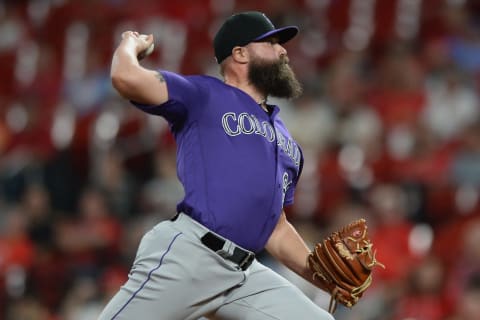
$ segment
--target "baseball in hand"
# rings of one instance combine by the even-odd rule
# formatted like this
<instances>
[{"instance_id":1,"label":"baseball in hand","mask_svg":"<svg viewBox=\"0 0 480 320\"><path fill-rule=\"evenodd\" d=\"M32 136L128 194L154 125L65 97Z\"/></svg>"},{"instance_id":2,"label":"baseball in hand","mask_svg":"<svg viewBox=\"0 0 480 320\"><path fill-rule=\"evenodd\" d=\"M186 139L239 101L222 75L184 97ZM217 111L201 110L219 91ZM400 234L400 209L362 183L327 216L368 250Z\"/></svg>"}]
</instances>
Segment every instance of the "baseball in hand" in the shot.
<instances>
[{"instance_id":1,"label":"baseball in hand","mask_svg":"<svg viewBox=\"0 0 480 320\"><path fill-rule=\"evenodd\" d=\"M152 42L148 48L140 52L137 56L138 60L141 60L152 53L154 49L154 43ZM145 39L143 40L147 41L148 36L146 35L141 35L138 37Z\"/></svg>"}]
</instances>

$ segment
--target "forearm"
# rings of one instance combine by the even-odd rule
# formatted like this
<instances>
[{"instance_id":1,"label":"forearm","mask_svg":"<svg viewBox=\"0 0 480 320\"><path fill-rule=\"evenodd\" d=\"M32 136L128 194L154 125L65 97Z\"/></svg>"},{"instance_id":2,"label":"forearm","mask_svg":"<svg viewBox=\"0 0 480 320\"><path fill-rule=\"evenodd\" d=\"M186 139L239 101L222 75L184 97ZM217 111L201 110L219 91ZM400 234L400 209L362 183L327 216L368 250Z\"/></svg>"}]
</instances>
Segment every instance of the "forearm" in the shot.
<instances>
[{"instance_id":1,"label":"forearm","mask_svg":"<svg viewBox=\"0 0 480 320\"><path fill-rule=\"evenodd\" d=\"M129 75L134 74L136 69L140 68L139 62L137 58L137 53L136 44L128 39L123 39L119 45L114 52L112 60L111 69L110 75L115 86L115 81L123 81L130 78Z\"/></svg>"},{"instance_id":2,"label":"forearm","mask_svg":"<svg viewBox=\"0 0 480 320\"><path fill-rule=\"evenodd\" d=\"M111 71L111 76L112 84L117 91L125 98L131 100L138 100L140 93L138 84L141 83L141 78L144 71L137 58L138 50L139 52L138 45L132 37L125 37L116 49L112 58Z\"/></svg>"},{"instance_id":3,"label":"forearm","mask_svg":"<svg viewBox=\"0 0 480 320\"><path fill-rule=\"evenodd\" d=\"M267 244L266 249L271 255L291 270L308 281L312 282L312 273L307 266L307 260L310 250L302 238L293 226L288 221L284 213L282 213L278 223Z\"/></svg>"},{"instance_id":4,"label":"forearm","mask_svg":"<svg viewBox=\"0 0 480 320\"><path fill-rule=\"evenodd\" d=\"M161 74L157 71L147 69L140 65L137 57L140 52L144 52L149 46L153 44L153 36L142 36L135 32L128 31L123 34L121 42L115 51L112 58L111 71L110 73L113 87L117 90L122 97L139 103L151 105L159 105L168 100L168 95L166 86Z\"/></svg>"}]
</instances>

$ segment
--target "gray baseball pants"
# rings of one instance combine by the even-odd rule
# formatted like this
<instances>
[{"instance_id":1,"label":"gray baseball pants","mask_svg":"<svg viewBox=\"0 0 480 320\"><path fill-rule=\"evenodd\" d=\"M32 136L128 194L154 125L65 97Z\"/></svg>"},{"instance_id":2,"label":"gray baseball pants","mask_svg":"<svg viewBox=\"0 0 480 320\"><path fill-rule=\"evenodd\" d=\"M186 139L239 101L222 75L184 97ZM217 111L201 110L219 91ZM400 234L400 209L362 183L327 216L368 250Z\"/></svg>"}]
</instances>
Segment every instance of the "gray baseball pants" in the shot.
<instances>
[{"instance_id":1,"label":"gray baseball pants","mask_svg":"<svg viewBox=\"0 0 480 320\"><path fill-rule=\"evenodd\" d=\"M244 272L235 263L225 259L201 243L200 238L209 230L184 214L180 214L175 221L163 221L146 233L142 239L128 280L111 300L100 315L99 320L194 320L204 316L210 319L239 320L255 320L270 319L335 320L330 314L315 304L296 287L279 275L256 260Z\"/></svg>"}]
</instances>

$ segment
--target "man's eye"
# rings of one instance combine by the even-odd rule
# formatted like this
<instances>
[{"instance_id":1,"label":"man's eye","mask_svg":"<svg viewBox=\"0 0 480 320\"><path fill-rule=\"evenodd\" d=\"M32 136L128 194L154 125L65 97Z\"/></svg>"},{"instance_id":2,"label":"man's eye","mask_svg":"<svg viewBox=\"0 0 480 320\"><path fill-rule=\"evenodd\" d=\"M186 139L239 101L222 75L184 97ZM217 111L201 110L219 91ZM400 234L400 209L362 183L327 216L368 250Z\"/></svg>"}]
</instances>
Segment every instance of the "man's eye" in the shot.
<instances>
[{"instance_id":1,"label":"man's eye","mask_svg":"<svg viewBox=\"0 0 480 320\"><path fill-rule=\"evenodd\" d=\"M266 42L273 45L274 44L275 44L279 43L279 39L275 38L269 38L265 40Z\"/></svg>"}]
</instances>

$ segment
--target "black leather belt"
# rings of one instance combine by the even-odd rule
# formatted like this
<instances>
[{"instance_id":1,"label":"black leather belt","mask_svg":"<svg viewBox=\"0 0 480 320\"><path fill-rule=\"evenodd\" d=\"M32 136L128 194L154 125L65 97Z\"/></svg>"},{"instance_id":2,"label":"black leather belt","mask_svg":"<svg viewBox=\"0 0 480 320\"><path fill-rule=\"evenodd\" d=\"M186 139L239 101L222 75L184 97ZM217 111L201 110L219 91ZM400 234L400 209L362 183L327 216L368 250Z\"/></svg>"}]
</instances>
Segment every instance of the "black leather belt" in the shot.
<instances>
[{"instance_id":1,"label":"black leather belt","mask_svg":"<svg viewBox=\"0 0 480 320\"><path fill-rule=\"evenodd\" d=\"M222 251L226 241L218 236L211 232L207 232L201 239L201 242L206 246L226 259L231 261L237 264L242 270L246 270L251 264L254 260L255 254L251 252L235 246L232 253L228 254Z\"/></svg>"}]
</instances>

